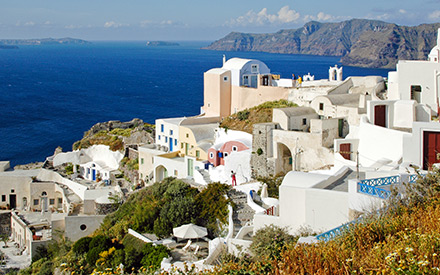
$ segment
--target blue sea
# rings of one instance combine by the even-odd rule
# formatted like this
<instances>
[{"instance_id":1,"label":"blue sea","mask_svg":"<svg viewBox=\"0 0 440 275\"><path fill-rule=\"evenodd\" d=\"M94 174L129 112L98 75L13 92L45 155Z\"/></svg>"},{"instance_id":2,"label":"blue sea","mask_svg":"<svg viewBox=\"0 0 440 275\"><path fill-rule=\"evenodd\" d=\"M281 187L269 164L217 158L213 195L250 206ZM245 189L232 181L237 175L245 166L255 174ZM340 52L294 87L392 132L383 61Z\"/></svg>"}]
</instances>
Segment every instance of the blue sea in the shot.
<instances>
[{"instance_id":1,"label":"blue sea","mask_svg":"<svg viewBox=\"0 0 440 275\"><path fill-rule=\"evenodd\" d=\"M73 143L82 138L84 132L96 123L112 120L128 121L134 118L140 118L152 124L158 118L198 115L203 104L203 73L212 68L222 66L222 55L226 54L227 58L237 57L258 59L266 63L273 73L278 73L285 78L290 78L292 73L299 75L310 73L317 79L328 78L328 68L338 63L339 58L333 57L275 54L252 52L227 52L200 50L210 42L179 42L181 46L153 47L146 47L144 42L94 42L89 45L68 45L22 46L17 50L0 50L0 160L10 160L12 166L37 161L44 161L46 157L52 155L56 147L60 146L66 151L70 150ZM388 70L344 67L344 78L350 76L378 75L387 76Z\"/></svg>"}]
</instances>

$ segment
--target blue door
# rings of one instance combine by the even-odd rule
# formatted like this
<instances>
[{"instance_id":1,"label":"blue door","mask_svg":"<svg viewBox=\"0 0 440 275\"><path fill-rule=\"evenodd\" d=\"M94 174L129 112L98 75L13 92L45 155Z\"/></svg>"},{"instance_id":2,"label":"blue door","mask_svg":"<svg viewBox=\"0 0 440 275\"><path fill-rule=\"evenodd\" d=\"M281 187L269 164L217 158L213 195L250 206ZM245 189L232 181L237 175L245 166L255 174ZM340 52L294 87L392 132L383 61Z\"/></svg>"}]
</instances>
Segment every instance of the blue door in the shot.
<instances>
[{"instance_id":1,"label":"blue door","mask_svg":"<svg viewBox=\"0 0 440 275\"><path fill-rule=\"evenodd\" d=\"M169 138L169 150L172 151L173 151L173 138Z\"/></svg>"},{"instance_id":2,"label":"blue door","mask_svg":"<svg viewBox=\"0 0 440 275\"><path fill-rule=\"evenodd\" d=\"M96 170L92 169L92 180L95 181L96 179Z\"/></svg>"}]
</instances>

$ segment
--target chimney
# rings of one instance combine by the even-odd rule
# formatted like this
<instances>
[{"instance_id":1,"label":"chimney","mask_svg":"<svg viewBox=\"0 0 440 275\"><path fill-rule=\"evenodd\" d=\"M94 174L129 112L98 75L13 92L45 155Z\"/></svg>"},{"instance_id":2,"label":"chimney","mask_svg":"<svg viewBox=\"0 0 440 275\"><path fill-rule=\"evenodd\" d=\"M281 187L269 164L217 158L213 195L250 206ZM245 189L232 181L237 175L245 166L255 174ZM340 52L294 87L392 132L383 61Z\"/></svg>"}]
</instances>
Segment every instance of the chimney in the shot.
<instances>
[{"instance_id":1,"label":"chimney","mask_svg":"<svg viewBox=\"0 0 440 275\"><path fill-rule=\"evenodd\" d=\"M223 55L223 66L226 62L226 57L227 56ZM439 32L440 34L440 30L439 28Z\"/></svg>"}]
</instances>

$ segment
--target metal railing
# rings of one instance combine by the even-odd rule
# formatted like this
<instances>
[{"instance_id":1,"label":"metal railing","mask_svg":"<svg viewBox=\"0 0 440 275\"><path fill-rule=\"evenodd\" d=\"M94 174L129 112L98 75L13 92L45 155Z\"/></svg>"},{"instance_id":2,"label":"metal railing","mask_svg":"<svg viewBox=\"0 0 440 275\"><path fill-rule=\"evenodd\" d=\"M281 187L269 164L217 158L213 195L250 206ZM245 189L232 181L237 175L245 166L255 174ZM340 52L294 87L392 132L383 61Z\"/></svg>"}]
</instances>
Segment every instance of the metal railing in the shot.
<instances>
[{"instance_id":1,"label":"metal railing","mask_svg":"<svg viewBox=\"0 0 440 275\"><path fill-rule=\"evenodd\" d=\"M397 176L393 176L387 177L377 178L361 180L360 183L365 185L372 186L380 186L393 184L400 183L400 177L398 174Z\"/></svg>"},{"instance_id":2,"label":"metal railing","mask_svg":"<svg viewBox=\"0 0 440 275\"><path fill-rule=\"evenodd\" d=\"M391 193L389 190L386 190L382 188L380 188L376 186L372 186L361 183L358 183L358 192L361 193L369 195L383 199L387 199L390 197Z\"/></svg>"},{"instance_id":3,"label":"metal railing","mask_svg":"<svg viewBox=\"0 0 440 275\"><path fill-rule=\"evenodd\" d=\"M350 227L352 225L358 223L361 218L361 217L357 219L347 223L335 228L320 234L316 236L317 240L326 242L342 234L347 231Z\"/></svg>"}]
</instances>

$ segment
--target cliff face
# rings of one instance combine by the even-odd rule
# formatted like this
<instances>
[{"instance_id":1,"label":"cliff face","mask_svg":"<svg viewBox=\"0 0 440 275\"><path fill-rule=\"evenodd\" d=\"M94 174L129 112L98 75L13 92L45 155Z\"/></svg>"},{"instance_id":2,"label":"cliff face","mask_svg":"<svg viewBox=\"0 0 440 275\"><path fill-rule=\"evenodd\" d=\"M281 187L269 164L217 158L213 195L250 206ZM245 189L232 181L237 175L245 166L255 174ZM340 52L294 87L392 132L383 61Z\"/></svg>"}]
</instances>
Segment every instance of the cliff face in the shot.
<instances>
[{"instance_id":1,"label":"cliff face","mask_svg":"<svg viewBox=\"0 0 440 275\"><path fill-rule=\"evenodd\" d=\"M232 32L225 37L214 42L204 49L228 51L257 51L274 53L340 56L343 65L382 68L390 68L394 67L398 59L426 59L432 47L436 44L437 36L437 30L440 26L440 23L434 24L426 24L413 27L408 27L379 21L360 19L355 19L337 23L321 23L312 21L297 29L283 30L270 34L253 34Z\"/></svg>"}]
</instances>

